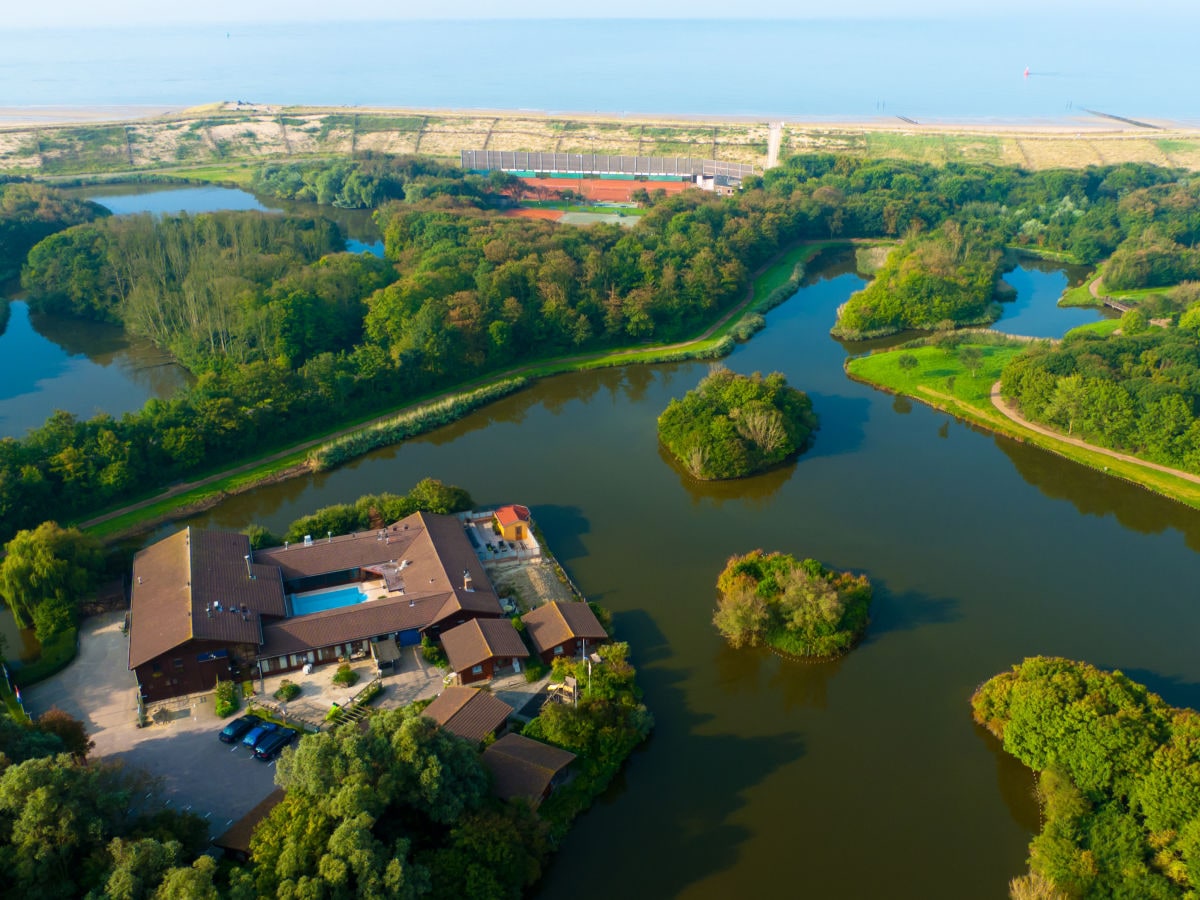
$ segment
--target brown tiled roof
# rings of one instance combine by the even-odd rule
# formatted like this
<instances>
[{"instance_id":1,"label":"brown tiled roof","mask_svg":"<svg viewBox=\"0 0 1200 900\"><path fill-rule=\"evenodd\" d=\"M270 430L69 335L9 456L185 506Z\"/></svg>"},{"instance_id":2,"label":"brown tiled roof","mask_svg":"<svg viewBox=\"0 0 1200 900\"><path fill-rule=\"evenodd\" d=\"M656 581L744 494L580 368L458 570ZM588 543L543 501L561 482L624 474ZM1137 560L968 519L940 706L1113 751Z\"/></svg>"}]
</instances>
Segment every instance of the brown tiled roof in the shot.
<instances>
[{"instance_id":1,"label":"brown tiled roof","mask_svg":"<svg viewBox=\"0 0 1200 900\"><path fill-rule=\"evenodd\" d=\"M131 669L193 638L217 642L260 644L259 657L266 658L436 624L464 611L491 616L502 616L501 605L460 521L453 516L415 513L379 532L368 532L253 552L250 579L247 569L248 540L243 534L186 529L143 550L135 559L129 662ZM403 594L288 619L282 581L356 568L383 571L390 588Z\"/></svg>"},{"instance_id":2,"label":"brown tiled roof","mask_svg":"<svg viewBox=\"0 0 1200 900\"><path fill-rule=\"evenodd\" d=\"M269 795L212 842L216 847L248 855L250 850L250 841L254 828L284 799L285 793L282 788L275 788Z\"/></svg>"},{"instance_id":3,"label":"brown tiled roof","mask_svg":"<svg viewBox=\"0 0 1200 900\"><path fill-rule=\"evenodd\" d=\"M506 505L496 510L495 517L501 526L505 526L515 524L519 522L528 522L530 519L530 512L527 507L520 505Z\"/></svg>"},{"instance_id":4,"label":"brown tiled roof","mask_svg":"<svg viewBox=\"0 0 1200 900\"><path fill-rule=\"evenodd\" d=\"M581 638L591 641L604 641L609 637L587 603L575 601L562 603L553 601L536 608L522 617L532 641L539 652L544 652L575 638Z\"/></svg>"},{"instance_id":5,"label":"brown tiled roof","mask_svg":"<svg viewBox=\"0 0 1200 900\"><path fill-rule=\"evenodd\" d=\"M520 636L509 620L502 619L474 619L445 632L441 636L443 648L453 671L461 672L494 657L528 657L529 653Z\"/></svg>"},{"instance_id":6,"label":"brown tiled roof","mask_svg":"<svg viewBox=\"0 0 1200 900\"><path fill-rule=\"evenodd\" d=\"M366 601L353 605L285 619L267 625L263 632L263 643L257 655L264 659L407 630L426 627L446 602L445 594L421 598L406 595Z\"/></svg>"},{"instance_id":7,"label":"brown tiled roof","mask_svg":"<svg viewBox=\"0 0 1200 900\"><path fill-rule=\"evenodd\" d=\"M502 799L527 798L537 806L554 777L576 758L573 753L515 734L508 734L484 750L482 760L493 776L495 794Z\"/></svg>"},{"instance_id":8,"label":"brown tiled roof","mask_svg":"<svg viewBox=\"0 0 1200 900\"><path fill-rule=\"evenodd\" d=\"M423 711L423 715L433 719L446 730L469 741L478 742L501 727L513 711L513 707L488 692L468 687L446 687L439 696Z\"/></svg>"},{"instance_id":9,"label":"brown tiled roof","mask_svg":"<svg viewBox=\"0 0 1200 900\"><path fill-rule=\"evenodd\" d=\"M254 562L247 571L248 540L243 534L185 529L142 550L134 559L129 656L130 668L141 665L193 638L223 643L262 643L262 616L281 617L287 613L278 569Z\"/></svg>"}]
</instances>

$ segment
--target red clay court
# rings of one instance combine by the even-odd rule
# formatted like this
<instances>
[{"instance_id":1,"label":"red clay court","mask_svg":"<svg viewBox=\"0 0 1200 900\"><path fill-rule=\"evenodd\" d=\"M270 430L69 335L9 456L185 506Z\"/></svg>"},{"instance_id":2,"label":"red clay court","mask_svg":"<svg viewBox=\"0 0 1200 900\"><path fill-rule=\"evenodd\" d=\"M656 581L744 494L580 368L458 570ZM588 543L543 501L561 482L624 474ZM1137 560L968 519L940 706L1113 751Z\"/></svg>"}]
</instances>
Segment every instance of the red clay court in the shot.
<instances>
[{"instance_id":1,"label":"red clay court","mask_svg":"<svg viewBox=\"0 0 1200 900\"><path fill-rule=\"evenodd\" d=\"M632 202L632 193L640 189L644 189L651 193L661 188L671 195L696 187L689 181L646 181L615 179L575 178L532 178L526 177L520 179L532 187L556 195L563 190L572 190L593 201L622 202Z\"/></svg>"}]
</instances>

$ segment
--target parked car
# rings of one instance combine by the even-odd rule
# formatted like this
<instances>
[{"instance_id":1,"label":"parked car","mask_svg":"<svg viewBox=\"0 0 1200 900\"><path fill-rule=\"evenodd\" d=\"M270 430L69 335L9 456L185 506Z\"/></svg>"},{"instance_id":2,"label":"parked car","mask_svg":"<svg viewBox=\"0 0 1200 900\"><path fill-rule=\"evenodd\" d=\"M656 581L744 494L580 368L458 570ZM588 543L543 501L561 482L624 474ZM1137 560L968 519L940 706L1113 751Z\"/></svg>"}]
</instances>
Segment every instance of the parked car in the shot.
<instances>
[{"instance_id":1,"label":"parked car","mask_svg":"<svg viewBox=\"0 0 1200 900\"><path fill-rule=\"evenodd\" d=\"M263 724L263 720L254 715L244 715L228 723L219 733L219 739L223 742L232 744L253 728Z\"/></svg>"},{"instance_id":2,"label":"parked car","mask_svg":"<svg viewBox=\"0 0 1200 900\"><path fill-rule=\"evenodd\" d=\"M243 745L253 748L257 748L258 744L279 727L275 724L270 722L264 722L249 731L242 739Z\"/></svg>"},{"instance_id":3,"label":"parked car","mask_svg":"<svg viewBox=\"0 0 1200 900\"><path fill-rule=\"evenodd\" d=\"M258 760L268 761L275 757L281 750L295 739L298 733L294 730L289 728L284 728L276 731L268 736L256 746L254 755Z\"/></svg>"}]
</instances>

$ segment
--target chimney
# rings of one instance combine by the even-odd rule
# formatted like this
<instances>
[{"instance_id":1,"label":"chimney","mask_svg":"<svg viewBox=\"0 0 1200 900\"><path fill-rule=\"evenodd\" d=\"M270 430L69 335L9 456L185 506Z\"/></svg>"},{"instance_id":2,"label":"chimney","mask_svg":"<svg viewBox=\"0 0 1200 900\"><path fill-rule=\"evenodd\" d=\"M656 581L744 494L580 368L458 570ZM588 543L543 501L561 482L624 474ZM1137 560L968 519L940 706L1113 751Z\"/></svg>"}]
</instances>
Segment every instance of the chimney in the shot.
<instances>
[{"instance_id":1,"label":"chimney","mask_svg":"<svg viewBox=\"0 0 1200 900\"><path fill-rule=\"evenodd\" d=\"M206 613L208 618L211 619L213 616L212 604L206 604Z\"/></svg>"},{"instance_id":2,"label":"chimney","mask_svg":"<svg viewBox=\"0 0 1200 900\"><path fill-rule=\"evenodd\" d=\"M304 547L311 547L313 544L313 540L311 535L304 535Z\"/></svg>"},{"instance_id":3,"label":"chimney","mask_svg":"<svg viewBox=\"0 0 1200 900\"><path fill-rule=\"evenodd\" d=\"M247 572L249 580L255 580L255 576L253 573L251 565L251 557L248 553L244 558L245 558Z\"/></svg>"},{"instance_id":4,"label":"chimney","mask_svg":"<svg viewBox=\"0 0 1200 900\"><path fill-rule=\"evenodd\" d=\"M332 534L331 530L327 532L327 543L331 543L332 538Z\"/></svg>"},{"instance_id":5,"label":"chimney","mask_svg":"<svg viewBox=\"0 0 1200 900\"><path fill-rule=\"evenodd\" d=\"M470 572L466 568L463 571L463 590L469 592L473 592L472 579Z\"/></svg>"}]
</instances>

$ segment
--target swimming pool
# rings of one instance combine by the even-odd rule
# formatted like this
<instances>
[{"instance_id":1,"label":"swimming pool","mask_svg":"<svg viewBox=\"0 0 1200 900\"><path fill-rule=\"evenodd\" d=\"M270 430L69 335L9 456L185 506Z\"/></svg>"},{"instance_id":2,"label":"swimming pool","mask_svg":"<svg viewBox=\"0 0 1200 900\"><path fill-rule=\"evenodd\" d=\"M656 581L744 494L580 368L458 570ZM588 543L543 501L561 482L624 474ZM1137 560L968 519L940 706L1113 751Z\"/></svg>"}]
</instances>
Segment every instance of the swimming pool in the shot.
<instances>
[{"instance_id":1,"label":"swimming pool","mask_svg":"<svg viewBox=\"0 0 1200 900\"><path fill-rule=\"evenodd\" d=\"M345 587L291 596L292 614L298 616L338 608L364 602L367 598L355 584Z\"/></svg>"}]
</instances>

